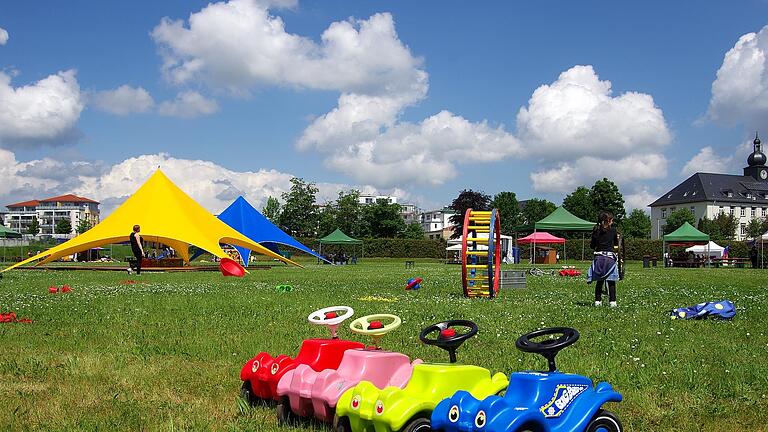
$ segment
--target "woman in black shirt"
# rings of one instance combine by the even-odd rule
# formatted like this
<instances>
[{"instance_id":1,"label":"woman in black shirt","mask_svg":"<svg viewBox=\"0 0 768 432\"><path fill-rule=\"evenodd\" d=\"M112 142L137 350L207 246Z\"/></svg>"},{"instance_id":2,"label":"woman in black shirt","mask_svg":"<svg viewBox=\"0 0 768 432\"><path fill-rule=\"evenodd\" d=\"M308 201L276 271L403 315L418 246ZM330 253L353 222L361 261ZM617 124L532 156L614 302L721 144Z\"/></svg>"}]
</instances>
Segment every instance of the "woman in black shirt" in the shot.
<instances>
[{"instance_id":1,"label":"woman in black shirt","mask_svg":"<svg viewBox=\"0 0 768 432\"><path fill-rule=\"evenodd\" d=\"M598 223L593 229L590 246L594 251L594 257L592 265L588 271L587 282L596 281L595 292L595 306L600 306L602 303L602 298L603 286L607 280L608 287L610 307L617 307L616 296L616 282L619 278L618 267L618 255L613 249L619 245L617 230L613 224L613 215L609 212L604 211L600 213Z\"/></svg>"}]
</instances>

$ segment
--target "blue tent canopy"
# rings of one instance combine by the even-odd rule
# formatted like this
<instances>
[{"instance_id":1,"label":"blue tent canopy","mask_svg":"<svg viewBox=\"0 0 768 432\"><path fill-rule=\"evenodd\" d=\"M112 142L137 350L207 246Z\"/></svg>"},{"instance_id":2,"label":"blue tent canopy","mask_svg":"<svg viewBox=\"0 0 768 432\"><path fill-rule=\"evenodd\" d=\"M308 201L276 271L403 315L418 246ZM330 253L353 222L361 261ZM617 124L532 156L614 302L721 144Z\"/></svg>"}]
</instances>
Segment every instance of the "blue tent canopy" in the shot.
<instances>
[{"instance_id":1,"label":"blue tent canopy","mask_svg":"<svg viewBox=\"0 0 768 432\"><path fill-rule=\"evenodd\" d=\"M280 245L289 246L312 255L320 259L326 260L316 252L310 249L277 227L257 210L240 195L233 203L218 216L218 218L250 239L269 249L274 250ZM247 249L235 246L247 267L251 251Z\"/></svg>"}]
</instances>

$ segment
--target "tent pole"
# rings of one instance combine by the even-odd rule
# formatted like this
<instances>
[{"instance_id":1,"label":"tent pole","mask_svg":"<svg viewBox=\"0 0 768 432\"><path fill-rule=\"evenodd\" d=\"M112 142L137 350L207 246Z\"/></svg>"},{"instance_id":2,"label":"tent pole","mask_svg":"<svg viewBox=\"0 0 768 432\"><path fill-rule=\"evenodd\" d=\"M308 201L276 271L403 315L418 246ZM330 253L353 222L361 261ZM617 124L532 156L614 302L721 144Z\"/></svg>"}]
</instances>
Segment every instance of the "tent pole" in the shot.
<instances>
[{"instance_id":1,"label":"tent pole","mask_svg":"<svg viewBox=\"0 0 768 432\"><path fill-rule=\"evenodd\" d=\"M585 235L583 231L582 234L582 255L581 260L584 261L585 257Z\"/></svg>"}]
</instances>

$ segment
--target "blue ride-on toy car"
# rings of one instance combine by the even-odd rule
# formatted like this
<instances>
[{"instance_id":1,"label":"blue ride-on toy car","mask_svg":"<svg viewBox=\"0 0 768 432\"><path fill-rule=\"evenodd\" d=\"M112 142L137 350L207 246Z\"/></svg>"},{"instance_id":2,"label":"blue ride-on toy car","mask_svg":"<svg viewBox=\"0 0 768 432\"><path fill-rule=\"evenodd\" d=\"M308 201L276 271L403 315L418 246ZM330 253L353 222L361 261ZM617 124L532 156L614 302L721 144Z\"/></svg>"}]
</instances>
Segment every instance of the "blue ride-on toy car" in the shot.
<instances>
[{"instance_id":1,"label":"blue ride-on toy car","mask_svg":"<svg viewBox=\"0 0 768 432\"><path fill-rule=\"evenodd\" d=\"M601 408L606 402L620 402L623 398L606 382L599 382L596 387L588 377L558 371L555 364L555 357L559 351L577 341L580 335L575 329L560 327L539 330L521 336L516 343L517 348L525 352L537 353L545 357L549 364L549 372L526 371L512 373L507 391L503 397L493 395L479 401L466 391L458 391L451 397L440 402L434 410L431 417L432 429L446 432L471 431L496 432L623 432L623 428L616 415ZM548 337L538 343L532 339Z\"/></svg>"}]
</instances>

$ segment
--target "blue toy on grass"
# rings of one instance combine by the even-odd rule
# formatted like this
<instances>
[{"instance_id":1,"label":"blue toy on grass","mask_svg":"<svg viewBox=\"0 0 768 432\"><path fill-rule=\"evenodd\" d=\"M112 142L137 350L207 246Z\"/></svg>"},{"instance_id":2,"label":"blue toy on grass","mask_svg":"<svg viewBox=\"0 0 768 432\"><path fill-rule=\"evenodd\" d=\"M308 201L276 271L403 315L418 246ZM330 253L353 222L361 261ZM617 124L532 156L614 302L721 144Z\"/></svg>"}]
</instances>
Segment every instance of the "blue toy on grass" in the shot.
<instances>
[{"instance_id":1,"label":"blue toy on grass","mask_svg":"<svg viewBox=\"0 0 768 432\"><path fill-rule=\"evenodd\" d=\"M600 382L594 388L591 379L579 375L562 373L555 368L555 357L559 351L577 341L580 334L574 329L561 327L538 330L522 336L516 342L517 349L527 352L537 353L548 359L549 372L516 372L511 374L509 386L504 396L490 396L480 401L465 391L458 391L451 398L440 401L431 416L432 429L448 432L460 431L515 432L623 432L623 427L615 415L601 408L607 402L620 402L623 398L606 382ZM557 339L550 338L537 343L531 339L559 334Z\"/></svg>"}]
</instances>

